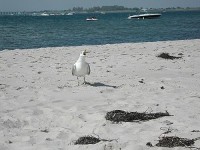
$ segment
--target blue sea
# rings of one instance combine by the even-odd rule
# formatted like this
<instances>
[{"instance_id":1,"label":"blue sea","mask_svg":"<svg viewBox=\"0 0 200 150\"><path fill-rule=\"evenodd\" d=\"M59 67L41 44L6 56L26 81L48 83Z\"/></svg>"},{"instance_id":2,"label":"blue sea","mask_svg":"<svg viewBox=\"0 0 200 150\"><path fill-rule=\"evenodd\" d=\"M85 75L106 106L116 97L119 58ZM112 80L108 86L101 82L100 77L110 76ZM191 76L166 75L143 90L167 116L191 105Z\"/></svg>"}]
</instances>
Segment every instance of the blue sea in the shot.
<instances>
[{"instance_id":1,"label":"blue sea","mask_svg":"<svg viewBox=\"0 0 200 150\"><path fill-rule=\"evenodd\" d=\"M157 19L143 19L145 20L132 19L130 20L126 18L133 13L117 13L95 14L77 14L70 16L64 15L66 16L0 16L0 50L9 49L7 50L19 49L23 49L47 47L77 46L84 45L96 45L120 43L149 42L156 41L177 40L196 39L200 39L200 11L182 11L178 12L163 12L161 17ZM98 21L86 21L86 17L87 18L95 15L98 19Z\"/></svg>"}]
</instances>

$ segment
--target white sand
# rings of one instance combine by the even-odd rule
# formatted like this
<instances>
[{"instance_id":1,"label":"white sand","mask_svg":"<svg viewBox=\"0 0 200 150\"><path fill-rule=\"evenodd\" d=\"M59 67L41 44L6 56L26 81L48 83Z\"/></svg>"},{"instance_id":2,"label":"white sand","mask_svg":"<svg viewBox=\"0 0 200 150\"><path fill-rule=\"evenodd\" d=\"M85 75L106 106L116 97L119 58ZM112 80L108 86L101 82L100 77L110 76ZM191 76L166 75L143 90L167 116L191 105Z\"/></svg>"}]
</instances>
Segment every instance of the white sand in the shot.
<instances>
[{"instance_id":1,"label":"white sand","mask_svg":"<svg viewBox=\"0 0 200 150\"><path fill-rule=\"evenodd\" d=\"M93 150L145 150L149 149L167 150L170 148L147 147L145 143L150 142L154 145L158 142L159 136L169 129L173 130L167 136L177 136L190 139L200 137L200 132L190 132L194 130L200 130L200 40L188 40L184 41L177 41L136 43L93 46L66 47L16 50L9 51L5 50L0 52L0 150L78 150L82 149ZM113 123L105 119L106 112L118 109L127 111L150 112L163 112L168 111L172 116L157 119L138 123ZM91 65L91 75L86 77L86 81L91 85L85 85L77 86L77 78L71 75L71 70L72 66L78 58L81 51L86 49L91 52L87 56L86 61ZM74 145L74 141L80 137L86 135L91 135L112 141L102 141L93 145ZM183 59L165 60L156 56L162 52L166 52L177 57L179 53L183 54ZM196 140L194 147L200 147L200 140ZM178 147L172 149L181 150L189 148ZM140 83L142 78L145 83ZM46 129L49 132L41 132ZM160 89L163 85L164 89Z\"/></svg>"}]
</instances>

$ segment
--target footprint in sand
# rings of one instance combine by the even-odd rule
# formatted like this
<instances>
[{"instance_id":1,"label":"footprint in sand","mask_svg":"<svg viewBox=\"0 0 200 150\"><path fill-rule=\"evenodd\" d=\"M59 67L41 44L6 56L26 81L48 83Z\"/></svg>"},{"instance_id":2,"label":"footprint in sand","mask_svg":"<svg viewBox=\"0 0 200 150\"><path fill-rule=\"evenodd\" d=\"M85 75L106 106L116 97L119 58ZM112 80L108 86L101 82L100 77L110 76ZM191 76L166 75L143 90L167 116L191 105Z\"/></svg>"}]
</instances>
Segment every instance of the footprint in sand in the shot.
<instances>
[{"instance_id":1,"label":"footprint in sand","mask_svg":"<svg viewBox=\"0 0 200 150\"><path fill-rule=\"evenodd\" d=\"M6 128L22 128L24 126L28 125L28 122L26 121L20 121L19 119L15 120L11 118L12 119L8 119L5 121L3 121L3 126Z\"/></svg>"},{"instance_id":2,"label":"footprint in sand","mask_svg":"<svg viewBox=\"0 0 200 150\"><path fill-rule=\"evenodd\" d=\"M111 89L107 89L105 90L101 90L100 93L111 93L115 90Z\"/></svg>"},{"instance_id":3,"label":"footprint in sand","mask_svg":"<svg viewBox=\"0 0 200 150\"><path fill-rule=\"evenodd\" d=\"M44 110L36 109L34 110L33 111L33 115L37 116L45 113L42 111Z\"/></svg>"}]
</instances>

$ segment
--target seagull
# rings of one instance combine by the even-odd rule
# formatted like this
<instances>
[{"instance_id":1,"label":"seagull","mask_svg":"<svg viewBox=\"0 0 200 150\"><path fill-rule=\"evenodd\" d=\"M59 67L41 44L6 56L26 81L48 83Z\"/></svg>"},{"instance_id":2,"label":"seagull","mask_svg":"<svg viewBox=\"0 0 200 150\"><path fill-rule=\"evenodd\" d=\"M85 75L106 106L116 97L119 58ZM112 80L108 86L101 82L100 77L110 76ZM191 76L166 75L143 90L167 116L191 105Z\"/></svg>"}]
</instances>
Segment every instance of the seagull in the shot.
<instances>
[{"instance_id":1,"label":"seagull","mask_svg":"<svg viewBox=\"0 0 200 150\"><path fill-rule=\"evenodd\" d=\"M77 76L78 84L79 86L79 82L78 77L84 77L84 83L82 84L86 84L85 77L85 76L90 74L90 68L89 64L85 61L86 53L89 53L85 51L87 50L81 52L79 57L75 64L73 65L72 70L72 74L73 76Z\"/></svg>"}]
</instances>

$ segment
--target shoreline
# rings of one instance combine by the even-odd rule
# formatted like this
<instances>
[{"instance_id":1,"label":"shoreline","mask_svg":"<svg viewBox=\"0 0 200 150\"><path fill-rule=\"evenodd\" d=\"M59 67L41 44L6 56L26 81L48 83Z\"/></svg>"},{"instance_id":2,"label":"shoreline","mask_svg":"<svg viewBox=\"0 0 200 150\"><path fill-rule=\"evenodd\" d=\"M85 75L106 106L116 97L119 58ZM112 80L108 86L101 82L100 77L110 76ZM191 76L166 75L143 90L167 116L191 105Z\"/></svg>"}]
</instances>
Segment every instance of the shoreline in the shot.
<instances>
[{"instance_id":1,"label":"shoreline","mask_svg":"<svg viewBox=\"0 0 200 150\"><path fill-rule=\"evenodd\" d=\"M200 137L200 132L191 132L194 131L200 131L200 111L199 107L200 103L200 95L199 91L200 87L200 39L193 40L164 41L154 42L130 43L80 46L39 48L40 49L24 49L6 50L0 51L0 149L10 150L35 149L67 149L74 150L83 149L92 150L96 149L99 150L110 149L121 150L168 149L157 147L150 148L145 144L150 142L155 146L160 136L177 136L192 139ZM106 113L115 110L122 110L132 112L169 112L170 116L160 118L143 122L131 122L113 123L105 119ZM79 86L76 77L72 76L71 72L72 66L78 58L81 51L85 50L89 51L85 60L90 64L91 70L91 74L85 78L88 84ZM104 139L109 141L102 141L96 144L84 145L74 145L74 143L79 137L90 135ZM170 55L183 57L180 59L168 60L156 57L163 52L169 53ZM200 148L200 140L196 140L194 146ZM177 150L186 150L189 148L183 147L178 147ZM162 134L170 128L170 133Z\"/></svg>"},{"instance_id":2,"label":"shoreline","mask_svg":"<svg viewBox=\"0 0 200 150\"><path fill-rule=\"evenodd\" d=\"M55 49L53 48L58 49L67 48L78 47L82 47L87 46L85 47L99 46L114 45L133 44L140 44L144 43L143 44L147 43L151 43L164 42L164 43L167 42L171 42L175 41L173 42L182 41L189 41L196 40L200 40L200 39L187 39L185 40L172 40L156 41L151 41L147 42L149 41L140 42L136 42L120 43L108 44L104 44L88 45L79 45L75 46L77 45L67 46L61 46L51 47L47 47L31 48L25 48L19 49L21 48L11 49L4 49L0 50L0 53L4 51L9 51L24 50L32 50L47 49Z\"/></svg>"}]
</instances>

